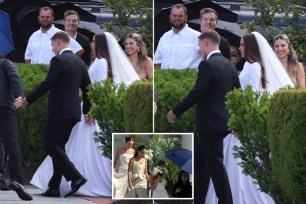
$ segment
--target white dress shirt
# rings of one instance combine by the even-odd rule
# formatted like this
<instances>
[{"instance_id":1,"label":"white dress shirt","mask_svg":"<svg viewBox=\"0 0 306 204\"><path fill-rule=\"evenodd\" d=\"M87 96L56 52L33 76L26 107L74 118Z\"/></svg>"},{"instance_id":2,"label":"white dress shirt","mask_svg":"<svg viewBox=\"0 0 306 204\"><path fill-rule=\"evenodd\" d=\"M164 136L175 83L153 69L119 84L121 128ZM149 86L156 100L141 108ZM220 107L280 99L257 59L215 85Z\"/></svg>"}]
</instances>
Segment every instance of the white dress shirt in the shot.
<instances>
[{"instance_id":1,"label":"white dress shirt","mask_svg":"<svg viewBox=\"0 0 306 204\"><path fill-rule=\"evenodd\" d=\"M50 64L51 59L55 56L54 52L52 51L51 40L50 40L56 32L61 31L61 30L52 25L52 26L48 31L44 33L43 33L40 28L39 30L34 32L29 39L27 47L25 53L25 60L31 60L31 64ZM70 37L70 44L71 50L75 53L82 49L83 49L77 41Z\"/></svg>"},{"instance_id":2,"label":"white dress shirt","mask_svg":"<svg viewBox=\"0 0 306 204\"><path fill-rule=\"evenodd\" d=\"M177 34L173 32L173 29L167 32L161 37L156 50L154 57L154 64L161 64L161 68L164 69L174 68L176 69L197 68L202 59L200 55L198 43L198 37L201 33L188 27L187 23L184 28Z\"/></svg>"}]
</instances>

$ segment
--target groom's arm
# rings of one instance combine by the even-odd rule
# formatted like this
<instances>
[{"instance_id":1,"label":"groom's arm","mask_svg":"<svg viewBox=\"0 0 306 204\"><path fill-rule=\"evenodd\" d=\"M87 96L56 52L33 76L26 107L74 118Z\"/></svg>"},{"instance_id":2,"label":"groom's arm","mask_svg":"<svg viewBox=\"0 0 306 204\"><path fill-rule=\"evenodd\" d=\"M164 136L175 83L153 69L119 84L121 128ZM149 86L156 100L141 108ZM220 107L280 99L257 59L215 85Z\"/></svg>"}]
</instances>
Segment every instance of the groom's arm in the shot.
<instances>
[{"instance_id":1,"label":"groom's arm","mask_svg":"<svg viewBox=\"0 0 306 204\"><path fill-rule=\"evenodd\" d=\"M172 111L175 115L176 117L180 117L184 112L193 106L197 103L199 99L205 95L213 79L213 74L211 66L205 61L202 61L199 66L197 79L194 87L186 97L172 109Z\"/></svg>"}]
</instances>

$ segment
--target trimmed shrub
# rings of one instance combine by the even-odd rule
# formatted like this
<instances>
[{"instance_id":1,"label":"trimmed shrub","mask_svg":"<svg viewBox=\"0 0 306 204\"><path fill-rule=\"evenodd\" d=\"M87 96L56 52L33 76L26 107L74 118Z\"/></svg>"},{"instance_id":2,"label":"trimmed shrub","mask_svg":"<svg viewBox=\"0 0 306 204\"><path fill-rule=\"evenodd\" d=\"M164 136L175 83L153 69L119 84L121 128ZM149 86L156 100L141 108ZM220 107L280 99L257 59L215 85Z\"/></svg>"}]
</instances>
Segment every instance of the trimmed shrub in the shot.
<instances>
[{"instance_id":1,"label":"trimmed shrub","mask_svg":"<svg viewBox=\"0 0 306 204\"><path fill-rule=\"evenodd\" d=\"M157 96L157 111L154 116L154 132L194 132L195 128L195 108L193 107L187 111L178 119L174 123L170 124L167 121L167 115L170 110L178 103L186 97L194 85L197 77L197 70L193 69L181 70L168 69L166 70L156 70L154 76L154 85Z\"/></svg>"},{"instance_id":2,"label":"trimmed shrub","mask_svg":"<svg viewBox=\"0 0 306 204\"><path fill-rule=\"evenodd\" d=\"M272 156L272 162L273 168L278 179L282 189L288 198L296 203L306 203L306 199L305 195L306 189L306 125L306 91L300 90L284 90L273 95L271 102L271 108L268 117L268 130L269 140Z\"/></svg>"},{"instance_id":3,"label":"trimmed shrub","mask_svg":"<svg viewBox=\"0 0 306 204\"><path fill-rule=\"evenodd\" d=\"M17 116L19 131L19 140L23 157L26 161L27 160L33 161L35 166L38 166L42 161L45 155L45 152L43 148L43 134L47 112L47 103L48 93L40 99L24 109L17 109ZM45 65L37 65L21 64L17 64L20 74L24 84L24 95L26 96L33 90L43 81L47 74L49 66Z\"/></svg>"},{"instance_id":4,"label":"trimmed shrub","mask_svg":"<svg viewBox=\"0 0 306 204\"><path fill-rule=\"evenodd\" d=\"M124 126L126 132L153 132L153 109L152 104L153 100L152 96L153 92L153 85L151 80L147 82L137 82L128 87L127 92L126 98L124 104Z\"/></svg>"}]
</instances>

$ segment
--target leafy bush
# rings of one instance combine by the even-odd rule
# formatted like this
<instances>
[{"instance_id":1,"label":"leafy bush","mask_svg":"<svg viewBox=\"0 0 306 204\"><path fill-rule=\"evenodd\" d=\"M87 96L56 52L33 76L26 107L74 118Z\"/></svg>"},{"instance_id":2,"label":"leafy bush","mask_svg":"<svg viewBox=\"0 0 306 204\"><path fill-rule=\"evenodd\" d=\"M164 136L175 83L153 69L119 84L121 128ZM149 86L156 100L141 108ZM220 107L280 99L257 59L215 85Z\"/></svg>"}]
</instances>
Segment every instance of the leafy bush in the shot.
<instances>
[{"instance_id":1,"label":"leafy bush","mask_svg":"<svg viewBox=\"0 0 306 204\"><path fill-rule=\"evenodd\" d=\"M253 92L251 86L247 86L244 91L241 89L236 89L226 95L227 101L226 103L230 113L229 127L239 138L241 146L234 146L235 151L234 156L242 159L241 165L244 173L249 175L256 180L259 185L259 189L264 192L271 195L275 202L282 202L286 201L280 188L279 181L274 172L271 161L267 130L267 116L269 112L270 105L269 94L266 92Z\"/></svg>"},{"instance_id":2,"label":"leafy bush","mask_svg":"<svg viewBox=\"0 0 306 204\"><path fill-rule=\"evenodd\" d=\"M306 92L301 90L291 90L287 91L282 91L274 94L271 100L271 108L268 117L268 130L269 140L272 156L272 162L273 168L281 186L282 191L285 192L286 196L296 203L306 203L306 199L305 195L306 189L306 165L305 161L306 157L306 138L305 140L306 132Z\"/></svg>"},{"instance_id":3,"label":"leafy bush","mask_svg":"<svg viewBox=\"0 0 306 204\"><path fill-rule=\"evenodd\" d=\"M124 104L124 126L126 132L153 132L153 112L152 101L153 85L151 81L147 82L139 82L135 83L128 87L126 98Z\"/></svg>"},{"instance_id":4,"label":"leafy bush","mask_svg":"<svg viewBox=\"0 0 306 204\"><path fill-rule=\"evenodd\" d=\"M154 128L155 132L193 132L195 129L195 109L194 107L190 109L186 112L178 119L174 123L170 124L168 123L166 118L169 111L179 102L184 99L192 88L194 84L197 77L197 71L193 69L187 70L179 70L170 69L166 70L156 70L154 75L155 89L157 96L157 102L158 108L155 114L154 124Z\"/></svg>"},{"instance_id":5,"label":"leafy bush","mask_svg":"<svg viewBox=\"0 0 306 204\"><path fill-rule=\"evenodd\" d=\"M47 114L47 102L48 94L46 94L36 102L29 106L25 109L17 109L17 116L19 131L19 140L22 152L23 158L27 160L33 161L35 166L39 165L42 161L44 157L45 153L43 146L43 138L45 122ZM24 92L25 96L27 95L39 85L45 78L49 68L47 65L37 65L21 64L17 64L20 74L24 84Z\"/></svg>"}]
</instances>

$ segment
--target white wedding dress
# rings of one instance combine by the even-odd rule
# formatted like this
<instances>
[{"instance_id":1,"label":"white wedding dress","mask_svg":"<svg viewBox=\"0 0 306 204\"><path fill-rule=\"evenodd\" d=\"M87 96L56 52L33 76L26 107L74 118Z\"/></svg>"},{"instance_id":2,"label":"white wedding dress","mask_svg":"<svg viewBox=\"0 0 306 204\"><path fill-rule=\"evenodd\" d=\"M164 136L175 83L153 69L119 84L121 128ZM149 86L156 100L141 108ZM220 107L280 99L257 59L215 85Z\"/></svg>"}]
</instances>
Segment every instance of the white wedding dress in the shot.
<instances>
[{"instance_id":1,"label":"white wedding dress","mask_svg":"<svg viewBox=\"0 0 306 204\"><path fill-rule=\"evenodd\" d=\"M156 198L169 198L169 196L167 192L165 187L167 183L167 180L165 178L161 178L160 182L158 183L156 187L153 191L153 196L151 197Z\"/></svg>"},{"instance_id":2,"label":"white wedding dress","mask_svg":"<svg viewBox=\"0 0 306 204\"><path fill-rule=\"evenodd\" d=\"M95 196L102 196L111 197L111 186L112 165L111 160L103 156L101 151L99 148L100 143L96 143L94 140L94 131L101 131L97 124L90 126L86 124L84 116L82 114L81 121L74 126L69 139L65 147L67 154L71 161L80 172L88 181L76 193L76 195ZM35 173L31 181L32 184L45 191L48 187L48 183L53 173L53 166L51 157L47 156ZM107 64L105 59L100 59L96 58L88 71L92 83L103 80L107 78ZM63 176L60 188L60 192L65 194L70 191L70 186Z\"/></svg>"},{"instance_id":3,"label":"white wedding dress","mask_svg":"<svg viewBox=\"0 0 306 204\"><path fill-rule=\"evenodd\" d=\"M241 146L239 139L234 134L230 134L225 137L223 150L224 156L224 164L227 171L232 193L233 203L236 204L273 204L275 203L269 195L260 191L258 185L253 183L256 181L250 176L242 173L243 168L238 164L242 161L241 158L234 158L233 153L234 153L233 146ZM265 56L261 55L265 66L267 86L266 90L272 94L277 90L288 85L293 87L294 85L291 81L288 75L271 48L264 38L258 32L253 32L259 45L260 52L265 54ZM241 84L241 88L244 89L247 85L251 85L254 91L262 91L264 90L261 85L261 67L259 63L252 63L246 62L243 69L240 74L239 79ZM209 189L206 196L205 204L217 204L218 202L212 182L210 180Z\"/></svg>"},{"instance_id":4,"label":"white wedding dress","mask_svg":"<svg viewBox=\"0 0 306 204\"><path fill-rule=\"evenodd\" d=\"M122 154L121 154L119 158L120 164L118 170L118 172L114 172L113 177L113 184L114 188L113 195L114 198L123 198L127 192L128 190L128 178L127 174L128 170L128 164L130 160L134 155L126 153Z\"/></svg>"}]
</instances>

